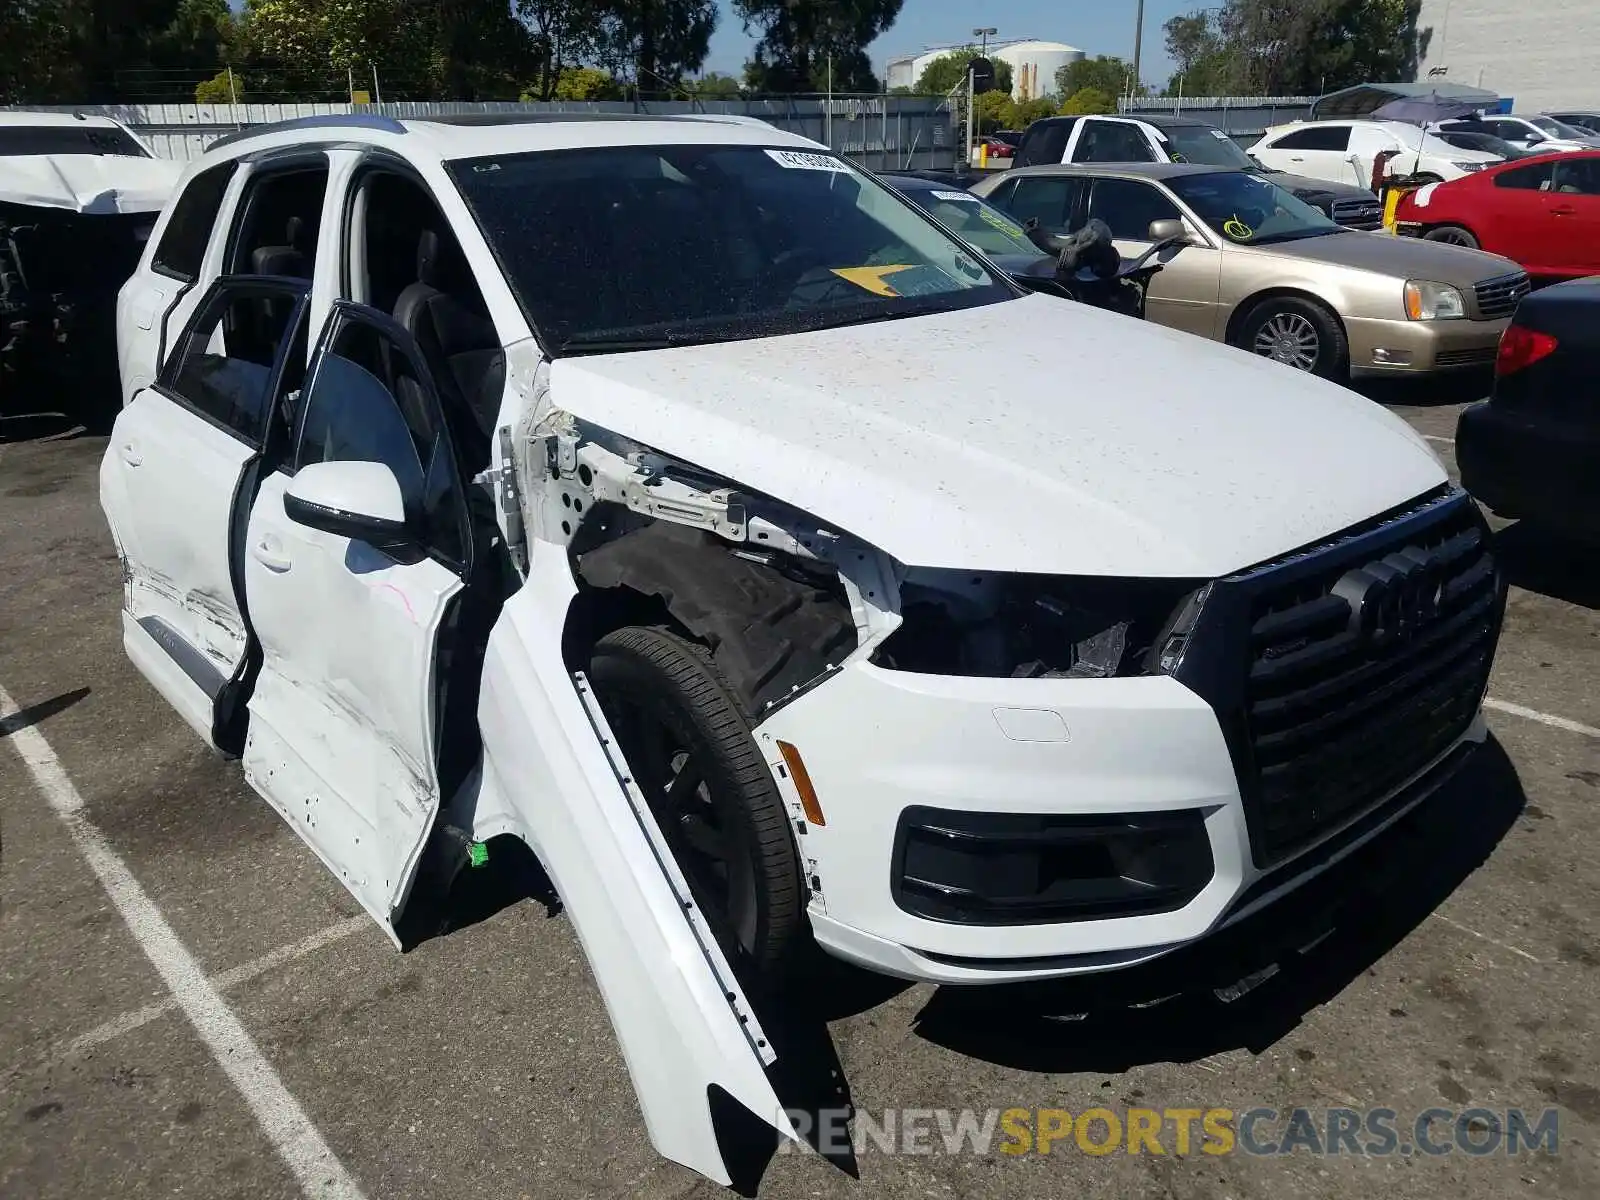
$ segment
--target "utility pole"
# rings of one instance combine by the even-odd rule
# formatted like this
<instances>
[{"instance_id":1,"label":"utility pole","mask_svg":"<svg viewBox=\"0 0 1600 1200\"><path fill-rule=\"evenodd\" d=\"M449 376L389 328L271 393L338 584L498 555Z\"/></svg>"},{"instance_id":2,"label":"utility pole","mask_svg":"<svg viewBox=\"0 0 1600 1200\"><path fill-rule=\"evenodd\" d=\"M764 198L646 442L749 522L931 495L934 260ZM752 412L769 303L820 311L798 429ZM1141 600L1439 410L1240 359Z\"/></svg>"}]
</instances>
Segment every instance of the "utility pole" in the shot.
<instances>
[{"instance_id":1,"label":"utility pole","mask_svg":"<svg viewBox=\"0 0 1600 1200\"><path fill-rule=\"evenodd\" d=\"M1137 0L1136 15L1136 23L1132 64L1133 78L1131 95L1136 94L1140 81L1143 17L1144 19L1144 0Z\"/></svg>"}]
</instances>

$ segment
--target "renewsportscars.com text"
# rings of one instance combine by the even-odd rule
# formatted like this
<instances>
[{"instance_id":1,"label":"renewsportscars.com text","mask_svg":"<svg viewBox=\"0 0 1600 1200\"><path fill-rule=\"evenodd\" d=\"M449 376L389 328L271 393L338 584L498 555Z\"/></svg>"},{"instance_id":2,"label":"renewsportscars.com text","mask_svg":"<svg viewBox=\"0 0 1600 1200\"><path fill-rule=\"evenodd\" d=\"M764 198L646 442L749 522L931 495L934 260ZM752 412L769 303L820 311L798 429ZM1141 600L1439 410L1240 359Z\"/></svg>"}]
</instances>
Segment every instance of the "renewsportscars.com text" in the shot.
<instances>
[{"instance_id":1,"label":"renewsportscars.com text","mask_svg":"<svg viewBox=\"0 0 1600 1200\"><path fill-rule=\"evenodd\" d=\"M1389 1108L1191 1108L1093 1107L1078 1111L1052 1107L989 1109L888 1108L875 1113L842 1109L792 1110L787 1114L802 1139L824 1153L869 1152L898 1155L973 1154L1200 1155L1410 1157L1517 1155L1559 1153L1559 1109L1538 1110L1434 1107L1408 1114Z\"/></svg>"}]
</instances>

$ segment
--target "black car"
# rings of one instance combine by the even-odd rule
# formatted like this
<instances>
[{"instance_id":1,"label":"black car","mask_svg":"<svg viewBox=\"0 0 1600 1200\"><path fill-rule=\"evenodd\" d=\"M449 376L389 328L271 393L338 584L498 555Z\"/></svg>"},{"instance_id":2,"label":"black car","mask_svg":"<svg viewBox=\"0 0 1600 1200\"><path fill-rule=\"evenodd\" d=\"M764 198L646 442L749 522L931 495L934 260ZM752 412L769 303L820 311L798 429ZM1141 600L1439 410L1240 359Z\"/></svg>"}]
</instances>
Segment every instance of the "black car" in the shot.
<instances>
[{"instance_id":1,"label":"black car","mask_svg":"<svg viewBox=\"0 0 1600 1200\"><path fill-rule=\"evenodd\" d=\"M1047 284L1053 278L1056 259L1033 244L1022 227L1011 217L952 182L916 175L884 175L881 180L931 215L959 238L984 255L1024 286ZM1042 286L1035 290L1049 290Z\"/></svg>"},{"instance_id":2,"label":"black car","mask_svg":"<svg viewBox=\"0 0 1600 1200\"><path fill-rule=\"evenodd\" d=\"M1528 519L1584 541L1600 541L1600 410L1594 403L1595 379L1600 376L1600 280L1599 276L1565 282L1533 293L1523 299L1502 338L1491 398L1465 409L1457 421L1456 455L1465 488L1492 510L1505 517Z\"/></svg>"}]
</instances>

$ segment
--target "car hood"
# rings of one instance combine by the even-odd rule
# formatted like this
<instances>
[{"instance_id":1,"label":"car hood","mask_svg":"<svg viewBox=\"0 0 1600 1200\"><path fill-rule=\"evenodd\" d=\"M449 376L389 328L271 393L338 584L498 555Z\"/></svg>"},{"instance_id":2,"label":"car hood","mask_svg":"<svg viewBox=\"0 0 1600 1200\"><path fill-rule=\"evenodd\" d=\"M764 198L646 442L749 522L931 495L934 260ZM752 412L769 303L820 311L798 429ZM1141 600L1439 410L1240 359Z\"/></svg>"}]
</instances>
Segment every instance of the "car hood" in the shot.
<instances>
[{"instance_id":1,"label":"car hood","mask_svg":"<svg viewBox=\"0 0 1600 1200\"><path fill-rule=\"evenodd\" d=\"M1253 172L1285 189L1299 198L1310 201L1314 197L1325 197L1331 200L1362 200L1376 202L1377 197L1367 188L1354 185L1262 169Z\"/></svg>"},{"instance_id":2,"label":"car hood","mask_svg":"<svg viewBox=\"0 0 1600 1200\"><path fill-rule=\"evenodd\" d=\"M79 155L29 155L0 158L0 202L94 214L159 212L184 169L183 164L159 159L128 156L83 154Z\"/></svg>"},{"instance_id":3,"label":"car hood","mask_svg":"<svg viewBox=\"0 0 1600 1200\"><path fill-rule=\"evenodd\" d=\"M882 549L905 564L931 567L1157 577L1213 577L1278 556L1406 501L1447 480L1437 457L1397 416L1343 388L1201 339L1043 295L973 309L795 335L652 351L559 358L549 375L553 403L576 416L799 508Z\"/></svg>"},{"instance_id":4,"label":"car hood","mask_svg":"<svg viewBox=\"0 0 1600 1200\"><path fill-rule=\"evenodd\" d=\"M1479 281L1521 271L1516 263L1492 254L1447 244L1361 231L1349 231L1245 248L1250 252L1307 262L1346 267L1406 279L1425 279L1467 288Z\"/></svg>"}]
</instances>

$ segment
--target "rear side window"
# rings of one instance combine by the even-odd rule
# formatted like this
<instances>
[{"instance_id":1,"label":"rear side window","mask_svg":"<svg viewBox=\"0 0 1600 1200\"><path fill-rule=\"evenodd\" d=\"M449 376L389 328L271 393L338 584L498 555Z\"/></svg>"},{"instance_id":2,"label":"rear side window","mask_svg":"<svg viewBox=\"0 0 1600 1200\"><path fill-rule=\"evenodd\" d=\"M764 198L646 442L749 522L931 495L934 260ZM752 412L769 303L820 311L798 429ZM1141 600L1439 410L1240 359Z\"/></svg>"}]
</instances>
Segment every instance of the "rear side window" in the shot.
<instances>
[{"instance_id":1,"label":"rear side window","mask_svg":"<svg viewBox=\"0 0 1600 1200\"><path fill-rule=\"evenodd\" d=\"M1081 179L1065 176L1042 176L1019 179L1014 192L1004 206L1014 219L1024 224L1032 218L1037 218L1041 227L1049 231L1062 232L1069 227L1083 183Z\"/></svg>"},{"instance_id":2,"label":"rear side window","mask_svg":"<svg viewBox=\"0 0 1600 1200\"><path fill-rule=\"evenodd\" d=\"M1014 157L1013 166L1019 166L1062 163L1066 147L1074 121L1042 121L1031 126L1024 134L1021 144Z\"/></svg>"},{"instance_id":3,"label":"rear side window","mask_svg":"<svg viewBox=\"0 0 1600 1200\"><path fill-rule=\"evenodd\" d=\"M1350 127L1343 125L1314 125L1289 132L1270 144L1272 149L1342 151L1348 148L1350 136Z\"/></svg>"},{"instance_id":4,"label":"rear side window","mask_svg":"<svg viewBox=\"0 0 1600 1200\"><path fill-rule=\"evenodd\" d=\"M1072 156L1074 162L1121 163L1154 161L1156 157L1143 131L1132 123L1090 119L1085 121Z\"/></svg>"},{"instance_id":5,"label":"rear side window","mask_svg":"<svg viewBox=\"0 0 1600 1200\"><path fill-rule=\"evenodd\" d=\"M253 446L261 445L273 398L273 379L280 354L298 324L303 292L294 288L250 281L223 281L197 315L161 381L165 389L202 416ZM298 343L303 362L304 337ZM287 386L297 386L298 380L284 380Z\"/></svg>"},{"instance_id":6,"label":"rear side window","mask_svg":"<svg viewBox=\"0 0 1600 1200\"><path fill-rule=\"evenodd\" d=\"M237 168L237 161L228 161L199 173L188 184L176 202L169 221L152 259L153 269L186 282L191 281L198 273L227 188Z\"/></svg>"},{"instance_id":7,"label":"rear side window","mask_svg":"<svg viewBox=\"0 0 1600 1200\"><path fill-rule=\"evenodd\" d=\"M1553 164L1547 161L1541 163L1502 172L1494 177L1496 187L1523 190L1548 191L1552 183Z\"/></svg>"}]
</instances>

